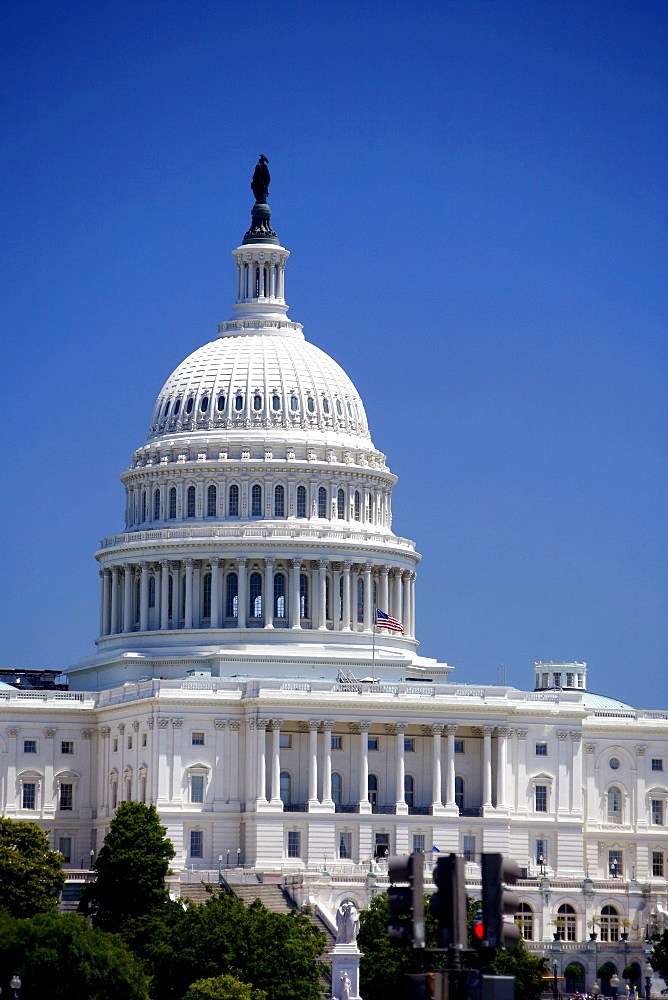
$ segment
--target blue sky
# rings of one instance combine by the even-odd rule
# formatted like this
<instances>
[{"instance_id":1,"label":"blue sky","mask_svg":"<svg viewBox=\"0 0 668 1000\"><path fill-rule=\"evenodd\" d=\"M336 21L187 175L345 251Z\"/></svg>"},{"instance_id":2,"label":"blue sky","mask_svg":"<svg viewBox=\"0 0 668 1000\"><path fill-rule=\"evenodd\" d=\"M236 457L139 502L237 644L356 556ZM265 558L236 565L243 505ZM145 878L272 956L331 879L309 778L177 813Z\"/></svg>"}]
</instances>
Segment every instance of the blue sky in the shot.
<instances>
[{"instance_id":1,"label":"blue sky","mask_svg":"<svg viewBox=\"0 0 668 1000\"><path fill-rule=\"evenodd\" d=\"M98 617L98 576L93 554L100 538L122 529L123 495L118 477L146 432L154 399L169 372L229 317L235 280L230 252L248 228L251 172L260 152L270 157L272 221L291 255L285 288L292 318L304 323L307 337L338 360L363 394L375 442L400 478L394 494L394 529L415 540L423 557L418 576L418 629L422 652L454 664L458 681L496 683L504 663L508 683L531 686L533 660L587 660L591 687L647 708L666 703L666 103L668 11L664 3L639 0L376 2L123 2L6 2L0 15L4 242L1 295L5 448L2 517L6 588L2 603L2 666L63 667L92 652Z\"/></svg>"}]
</instances>

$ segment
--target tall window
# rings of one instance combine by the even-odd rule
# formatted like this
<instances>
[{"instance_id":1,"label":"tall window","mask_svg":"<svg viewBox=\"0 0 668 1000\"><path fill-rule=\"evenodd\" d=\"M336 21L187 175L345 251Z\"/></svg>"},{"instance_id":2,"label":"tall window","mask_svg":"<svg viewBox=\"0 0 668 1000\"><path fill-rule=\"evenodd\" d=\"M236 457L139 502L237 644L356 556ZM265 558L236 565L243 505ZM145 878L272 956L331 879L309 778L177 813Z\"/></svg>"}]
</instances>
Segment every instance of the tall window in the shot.
<instances>
[{"instance_id":1,"label":"tall window","mask_svg":"<svg viewBox=\"0 0 668 1000\"><path fill-rule=\"evenodd\" d=\"M306 518L306 488L303 486L298 486L296 498L296 516L299 518Z\"/></svg>"},{"instance_id":2,"label":"tall window","mask_svg":"<svg viewBox=\"0 0 668 1000\"><path fill-rule=\"evenodd\" d=\"M144 490L142 493L142 522L145 522L147 519L147 492Z\"/></svg>"},{"instance_id":3,"label":"tall window","mask_svg":"<svg viewBox=\"0 0 668 1000\"><path fill-rule=\"evenodd\" d=\"M217 490L215 485L212 484L207 487L207 517L215 517L217 512Z\"/></svg>"},{"instance_id":4,"label":"tall window","mask_svg":"<svg viewBox=\"0 0 668 1000\"><path fill-rule=\"evenodd\" d=\"M357 623L364 623L364 582L361 576L357 578L357 599L356 603L357 609Z\"/></svg>"},{"instance_id":5,"label":"tall window","mask_svg":"<svg viewBox=\"0 0 668 1000\"><path fill-rule=\"evenodd\" d=\"M535 842L535 859L536 863L546 865L548 861L547 840L538 837Z\"/></svg>"},{"instance_id":6,"label":"tall window","mask_svg":"<svg viewBox=\"0 0 668 1000\"><path fill-rule=\"evenodd\" d=\"M558 907L558 921L557 925L561 935L561 940L572 941L576 941L576 917L574 908L571 904L565 903Z\"/></svg>"},{"instance_id":7,"label":"tall window","mask_svg":"<svg viewBox=\"0 0 668 1000\"><path fill-rule=\"evenodd\" d=\"M285 516L285 490L283 485L279 484L274 487L274 517L281 518Z\"/></svg>"},{"instance_id":8,"label":"tall window","mask_svg":"<svg viewBox=\"0 0 668 1000\"><path fill-rule=\"evenodd\" d=\"M464 860L470 863L475 862L476 856L476 843L474 835L464 835L462 843Z\"/></svg>"},{"instance_id":9,"label":"tall window","mask_svg":"<svg viewBox=\"0 0 668 1000\"><path fill-rule=\"evenodd\" d=\"M151 575L149 579L148 604L149 608L155 608L156 594L156 580L154 575Z\"/></svg>"},{"instance_id":10,"label":"tall window","mask_svg":"<svg viewBox=\"0 0 668 1000\"><path fill-rule=\"evenodd\" d=\"M155 489L153 499L153 520L159 520L160 516L160 506L161 496L160 489Z\"/></svg>"},{"instance_id":11,"label":"tall window","mask_svg":"<svg viewBox=\"0 0 668 1000\"><path fill-rule=\"evenodd\" d=\"M64 783L60 785L59 804L59 809L65 811L71 811L73 808L73 785L70 783Z\"/></svg>"},{"instance_id":12,"label":"tall window","mask_svg":"<svg viewBox=\"0 0 668 1000\"><path fill-rule=\"evenodd\" d=\"M287 856L290 858L299 858L301 855L301 839L299 831L288 831L287 838Z\"/></svg>"},{"instance_id":13,"label":"tall window","mask_svg":"<svg viewBox=\"0 0 668 1000\"><path fill-rule=\"evenodd\" d=\"M664 862L664 852L660 850L652 851L652 876L655 877L663 878L665 869Z\"/></svg>"},{"instance_id":14,"label":"tall window","mask_svg":"<svg viewBox=\"0 0 668 1000\"><path fill-rule=\"evenodd\" d=\"M307 575L302 573L300 576L300 618L305 619L309 617L308 583L309 584Z\"/></svg>"},{"instance_id":15,"label":"tall window","mask_svg":"<svg viewBox=\"0 0 668 1000\"><path fill-rule=\"evenodd\" d=\"M193 803L204 803L204 775L194 774L190 776L190 801Z\"/></svg>"},{"instance_id":16,"label":"tall window","mask_svg":"<svg viewBox=\"0 0 668 1000\"><path fill-rule=\"evenodd\" d=\"M339 835L339 859L352 859L352 833L347 831L342 831Z\"/></svg>"},{"instance_id":17,"label":"tall window","mask_svg":"<svg viewBox=\"0 0 668 1000\"><path fill-rule=\"evenodd\" d=\"M535 812L547 812L548 810L547 804L548 800L548 790L546 785L535 785Z\"/></svg>"},{"instance_id":18,"label":"tall window","mask_svg":"<svg viewBox=\"0 0 668 1000\"><path fill-rule=\"evenodd\" d=\"M168 606L167 610L168 618L172 620L173 614L173 606L174 584L173 575L170 573L168 577Z\"/></svg>"},{"instance_id":19,"label":"tall window","mask_svg":"<svg viewBox=\"0 0 668 1000\"><path fill-rule=\"evenodd\" d=\"M424 854L425 850L425 834L420 834L414 833L412 836L412 850L414 853L417 852Z\"/></svg>"},{"instance_id":20,"label":"tall window","mask_svg":"<svg viewBox=\"0 0 668 1000\"><path fill-rule=\"evenodd\" d=\"M195 487L192 485L187 488L187 507L186 518L194 518L196 514L196 496Z\"/></svg>"},{"instance_id":21,"label":"tall window","mask_svg":"<svg viewBox=\"0 0 668 1000\"><path fill-rule=\"evenodd\" d=\"M249 609L250 617L257 619L262 618L262 575L258 572L253 572L250 577L249 586Z\"/></svg>"},{"instance_id":22,"label":"tall window","mask_svg":"<svg viewBox=\"0 0 668 1000\"><path fill-rule=\"evenodd\" d=\"M190 856L193 858L203 858L203 831L197 830L190 831Z\"/></svg>"},{"instance_id":23,"label":"tall window","mask_svg":"<svg viewBox=\"0 0 668 1000\"><path fill-rule=\"evenodd\" d=\"M239 488L237 484L233 484L229 487L228 500L228 515L234 517L239 515Z\"/></svg>"},{"instance_id":24,"label":"tall window","mask_svg":"<svg viewBox=\"0 0 668 1000\"><path fill-rule=\"evenodd\" d=\"M22 782L22 808L28 810L35 810L36 806L36 782Z\"/></svg>"},{"instance_id":25,"label":"tall window","mask_svg":"<svg viewBox=\"0 0 668 1000\"><path fill-rule=\"evenodd\" d=\"M523 902L518 906L518 911L515 917L515 923L519 926L522 937L526 940L533 940L533 911L529 903Z\"/></svg>"},{"instance_id":26,"label":"tall window","mask_svg":"<svg viewBox=\"0 0 668 1000\"><path fill-rule=\"evenodd\" d=\"M336 772L332 772L331 781L332 799L335 804L341 804L342 800L342 777L340 773Z\"/></svg>"},{"instance_id":27,"label":"tall window","mask_svg":"<svg viewBox=\"0 0 668 1000\"><path fill-rule=\"evenodd\" d=\"M211 572L204 573L202 588L202 617L209 620L211 616Z\"/></svg>"},{"instance_id":28,"label":"tall window","mask_svg":"<svg viewBox=\"0 0 668 1000\"><path fill-rule=\"evenodd\" d=\"M274 574L273 589L273 605L274 603L273 613L275 618L286 618L286 603L285 599L286 583L285 573L278 572Z\"/></svg>"},{"instance_id":29,"label":"tall window","mask_svg":"<svg viewBox=\"0 0 668 1000\"><path fill-rule=\"evenodd\" d=\"M226 592L226 618L238 618L238 575L234 572L230 572L227 577Z\"/></svg>"},{"instance_id":30,"label":"tall window","mask_svg":"<svg viewBox=\"0 0 668 1000\"><path fill-rule=\"evenodd\" d=\"M337 492L337 516L340 520L345 518L345 491L340 487Z\"/></svg>"},{"instance_id":31,"label":"tall window","mask_svg":"<svg viewBox=\"0 0 668 1000\"><path fill-rule=\"evenodd\" d=\"M177 510L177 494L176 487L171 487L169 491L169 510L168 517L171 519L175 519Z\"/></svg>"},{"instance_id":32,"label":"tall window","mask_svg":"<svg viewBox=\"0 0 668 1000\"><path fill-rule=\"evenodd\" d=\"M405 802L409 808L414 806L415 802L415 785L414 778L410 775L405 775L404 780L404 788Z\"/></svg>"},{"instance_id":33,"label":"tall window","mask_svg":"<svg viewBox=\"0 0 668 1000\"><path fill-rule=\"evenodd\" d=\"M261 517L263 512L262 509L262 487L258 484L254 484L251 493L251 516L256 517Z\"/></svg>"},{"instance_id":34,"label":"tall window","mask_svg":"<svg viewBox=\"0 0 668 1000\"><path fill-rule=\"evenodd\" d=\"M614 849L608 851L608 868L609 874L615 877L621 876L623 873L623 859L621 850Z\"/></svg>"},{"instance_id":35,"label":"tall window","mask_svg":"<svg viewBox=\"0 0 668 1000\"><path fill-rule=\"evenodd\" d=\"M465 798L464 794L465 790L464 779L460 776L455 776L455 802L457 807L460 812L463 810Z\"/></svg>"},{"instance_id":36,"label":"tall window","mask_svg":"<svg viewBox=\"0 0 668 1000\"><path fill-rule=\"evenodd\" d=\"M327 492L326 488L321 486L318 491L318 518L327 518Z\"/></svg>"},{"instance_id":37,"label":"tall window","mask_svg":"<svg viewBox=\"0 0 668 1000\"><path fill-rule=\"evenodd\" d=\"M69 836L59 836L59 841L58 852L63 856L63 860L66 864L71 862L72 848L72 838Z\"/></svg>"},{"instance_id":38,"label":"tall window","mask_svg":"<svg viewBox=\"0 0 668 1000\"><path fill-rule=\"evenodd\" d=\"M600 921L601 937L601 941L607 941L614 942L619 941L619 917L618 912L614 906L610 905L602 906Z\"/></svg>"},{"instance_id":39,"label":"tall window","mask_svg":"<svg viewBox=\"0 0 668 1000\"><path fill-rule=\"evenodd\" d=\"M280 774L280 797L284 805L289 805L291 802L291 777L290 773L286 771L282 771Z\"/></svg>"},{"instance_id":40,"label":"tall window","mask_svg":"<svg viewBox=\"0 0 668 1000\"><path fill-rule=\"evenodd\" d=\"M652 825L664 826L664 803L662 799L653 798L651 801L651 821Z\"/></svg>"},{"instance_id":41,"label":"tall window","mask_svg":"<svg viewBox=\"0 0 668 1000\"><path fill-rule=\"evenodd\" d=\"M359 491L355 491L354 498L354 518L356 521L360 521L360 495Z\"/></svg>"},{"instance_id":42,"label":"tall window","mask_svg":"<svg viewBox=\"0 0 668 1000\"><path fill-rule=\"evenodd\" d=\"M608 791L607 796L607 819L609 823L621 824L622 820L622 794L620 789L616 786L612 786Z\"/></svg>"},{"instance_id":43,"label":"tall window","mask_svg":"<svg viewBox=\"0 0 668 1000\"><path fill-rule=\"evenodd\" d=\"M370 773L368 776L368 784L369 800L372 807L376 807L378 804L378 777L374 774Z\"/></svg>"}]
</instances>

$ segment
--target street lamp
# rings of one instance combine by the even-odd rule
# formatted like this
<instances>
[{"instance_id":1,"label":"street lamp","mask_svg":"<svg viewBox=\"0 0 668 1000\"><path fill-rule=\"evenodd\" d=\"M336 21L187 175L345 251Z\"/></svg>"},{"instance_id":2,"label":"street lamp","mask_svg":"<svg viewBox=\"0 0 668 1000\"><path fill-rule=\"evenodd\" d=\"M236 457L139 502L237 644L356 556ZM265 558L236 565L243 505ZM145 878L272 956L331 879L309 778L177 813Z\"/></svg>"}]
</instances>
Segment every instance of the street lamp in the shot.
<instances>
[{"instance_id":1,"label":"street lamp","mask_svg":"<svg viewBox=\"0 0 668 1000\"><path fill-rule=\"evenodd\" d=\"M618 878L618 873L619 863L617 859L613 859L610 864L610 872L613 878Z\"/></svg>"},{"instance_id":2,"label":"street lamp","mask_svg":"<svg viewBox=\"0 0 668 1000\"><path fill-rule=\"evenodd\" d=\"M90 852L90 869L92 870L93 868L95 853L93 849L91 849Z\"/></svg>"},{"instance_id":3,"label":"street lamp","mask_svg":"<svg viewBox=\"0 0 668 1000\"><path fill-rule=\"evenodd\" d=\"M615 972L610 979L610 985L613 998L617 998L617 992L620 981L618 976Z\"/></svg>"},{"instance_id":4,"label":"street lamp","mask_svg":"<svg viewBox=\"0 0 668 1000\"><path fill-rule=\"evenodd\" d=\"M239 846L237 849L237 867L240 867L240 861L241 849Z\"/></svg>"},{"instance_id":5,"label":"street lamp","mask_svg":"<svg viewBox=\"0 0 668 1000\"><path fill-rule=\"evenodd\" d=\"M597 999L600 992L600 987L597 981L595 981L592 986L591 989L591 993L595 996L595 1000Z\"/></svg>"},{"instance_id":6,"label":"street lamp","mask_svg":"<svg viewBox=\"0 0 668 1000\"><path fill-rule=\"evenodd\" d=\"M540 867L540 872L541 876L545 876L545 859L543 855L539 854L537 858L537 861Z\"/></svg>"},{"instance_id":7,"label":"street lamp","mask_svg":"<svg viewBox=\"0 0 668 1000\"><path fill-rule=\"evenodd\" d=\"M20 978L16 975L14 975L11 980L10 985L11 989L14 991L14 995L13 1000L19 1000L19 992L22 984Z\"/></svg>"},{"instance_id":8,"label":"street lamp","mask_svg":"<svg viewBox=\"0 0 668 1000\"><path fill-rule=\"evenodd\" d=\"M558 1000L558 984L557 971L558 969L557 962L556 959L553 963L553 992L554 1000Z\"/></svg>"},{"instance_id":9,"label":"street lamp","mask_svg":"<svg viewBox=\"0 0 668 1000\"><path fill-rule=\"evenodd\" d=\"M218 860L218 878L219 884L222 883L222 855L219 855Z\"/></svg>"},{"instance_id":10,"label":"street lamp","mask_svg":"<svg viewBox=\"0 0 668 1000\"><path fill-rule=\"evenodd\" d=\"M226 868L230 868L229 867L230 850L228 849L227 849L226 854Z\"/></svg>"}]
</instances>

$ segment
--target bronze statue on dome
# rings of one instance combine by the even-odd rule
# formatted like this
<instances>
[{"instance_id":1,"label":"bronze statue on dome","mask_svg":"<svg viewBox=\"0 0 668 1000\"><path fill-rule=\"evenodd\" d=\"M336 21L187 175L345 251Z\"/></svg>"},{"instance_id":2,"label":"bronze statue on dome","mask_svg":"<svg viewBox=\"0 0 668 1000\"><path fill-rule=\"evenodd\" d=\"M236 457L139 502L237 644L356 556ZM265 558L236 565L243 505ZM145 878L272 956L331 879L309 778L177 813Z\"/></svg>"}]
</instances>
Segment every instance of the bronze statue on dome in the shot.
<instances>
[{"instance_id":1,"label":"bronze statue on dome","mask_svg":"<svg viewBox=\"0 0 668 1000\"><path fill-rule=\"evenodd\" d=\"M256 165L251 184L251 188L255 197L256 203L266 203L268 196L268 189L270 181L270 174L267 166L268 160L264 155L260 155L258 164Z\"/></svg>"}]
</instances>

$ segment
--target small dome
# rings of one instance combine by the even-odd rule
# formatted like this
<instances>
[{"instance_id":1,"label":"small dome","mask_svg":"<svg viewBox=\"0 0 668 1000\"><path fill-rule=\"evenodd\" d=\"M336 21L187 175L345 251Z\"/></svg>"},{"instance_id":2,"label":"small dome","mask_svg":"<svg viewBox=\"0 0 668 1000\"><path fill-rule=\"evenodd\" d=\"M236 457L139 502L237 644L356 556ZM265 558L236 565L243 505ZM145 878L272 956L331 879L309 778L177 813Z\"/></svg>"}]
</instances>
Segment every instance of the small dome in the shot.
<instances>
[{"instance_id":1,"label":"small dome","mask_svg":"<svg viewBox=\"0 0 668 1000\"><path fill-rule=\"evenodd\" d=\"M588 708L605 710L603 709L626 710L635 711L634 707L617 699L611 697L590 692L585 692L583 695L583 705Z\"/></svg>"},{"instance_id":2,"label":"small dome","mask_svg":"<svg viewBox=\"0 0 668 1000\"><path fill-rule=\"evenodd\" d=\"M363 403L351 380L337 363L320 349L304 340L302 336L278 336L268 333L251 336L222 336L201 347L184 360L167 380L156 401L149 431L149 440L181 431L191 434L199 429L270 427L305 428L332 431L369 447L370 437Z\"/></svg>"}]
</instances>

